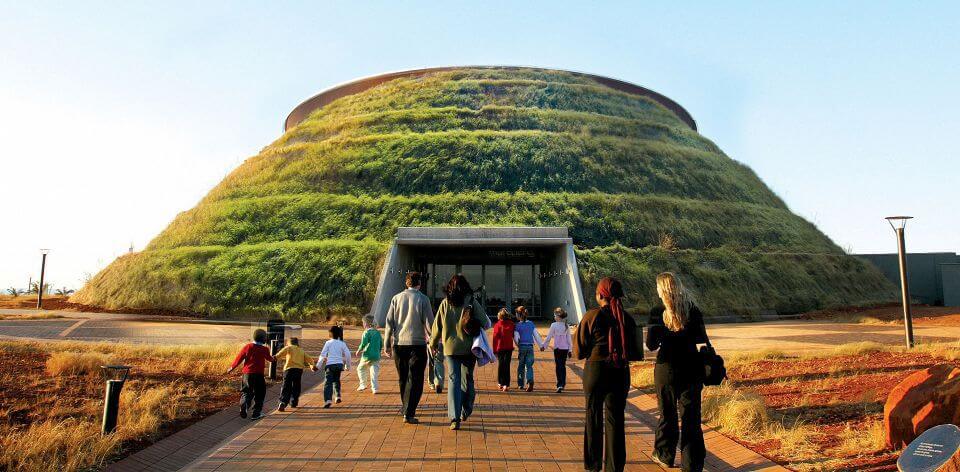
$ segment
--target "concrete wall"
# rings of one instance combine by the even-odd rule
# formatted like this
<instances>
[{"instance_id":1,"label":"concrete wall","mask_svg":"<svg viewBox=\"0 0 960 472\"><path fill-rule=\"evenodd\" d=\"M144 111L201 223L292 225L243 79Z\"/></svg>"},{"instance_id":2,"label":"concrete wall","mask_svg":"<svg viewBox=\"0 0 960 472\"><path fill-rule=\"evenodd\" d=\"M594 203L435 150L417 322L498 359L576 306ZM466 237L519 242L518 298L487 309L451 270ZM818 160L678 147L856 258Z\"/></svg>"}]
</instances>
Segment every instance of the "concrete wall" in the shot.
<instances>
[{"instance_id":1,"label":"concrete wall","mask_svg":"<svg viewBox=\"0 0 960 472\"><path fill-rule=\"evenodd\" d=\"M407 77L418 77L433 73L467 68L478 69L510 69L559 70L530 67L504 66L450 66L419 69L387 73L360 79L332 87L308 99L293 109L284 121L284 131L288 130L301 122L312 112L340 98L359 93L392 80ZM669 98L656 92L634 84L616 79L578 72L563 71L590 78L599 83L616 90L636 95L645 96L659 103L675 114L693 130L697 130L696 123L690 114L681 106Z\"/></svg>"},{"instance_id":2,"label":"concrete wall","mask_svg":"<svg viewBox=\"0 0 960 472\"><path fill-rule=\"evenodd\" d=\"M920 303L934 305L944 305L944 282L942 274L942 265L960 263L960 258L954 253L908 253L907 258L908 281L910 286L911 298ZM892 282L899 287L899 262L897 254L862 254L858 256L872 263Z\"/></svg>"},{"instance_id":3,"label":"concrete wall","mask_svg":"<svg viewBox=\"0 0 960 472\"><path fill-rule=\"evenodd\" d=\"M941 264L941 268L944 302L942 303L946 306L960 306L960 263L953 263L949 264Z\"/></svg>"}]
</instances>

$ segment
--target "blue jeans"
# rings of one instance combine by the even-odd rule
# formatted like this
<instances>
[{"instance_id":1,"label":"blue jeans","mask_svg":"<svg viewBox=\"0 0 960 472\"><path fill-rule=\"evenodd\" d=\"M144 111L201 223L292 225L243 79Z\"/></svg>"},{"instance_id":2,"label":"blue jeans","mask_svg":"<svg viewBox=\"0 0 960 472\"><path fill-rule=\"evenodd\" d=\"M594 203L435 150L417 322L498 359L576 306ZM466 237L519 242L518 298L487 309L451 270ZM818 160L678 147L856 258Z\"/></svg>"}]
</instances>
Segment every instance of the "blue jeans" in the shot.
<instances>
[{"instance_id":1,"label":"blue jeans","mask_svg":"<svg viewBox=\"0 0 960 472\"><path fill-rule=\"evenodd\" d=\"M343 368L343 364L334 364L325 366L325 380L323 392L325 402L333 401L332 399L341 399L341 383L340 379Z\"/></svg>"},{"instance_id":2,"label":"blue jeans","mask_svg":"<svg viewBox=\"0 0 960 472\"><path fill-rule=\"evenodd\" d=\"M518 387L523 388L528 383L533 383L534 379L534 372L533 368L534 360L534 349L532 345L520 345L519 350L518 364L517 371Z\"/></svg>"},{"instance_id":3,"label":"blue jeans","mask_svg":"<svg viewBox=\"0 0 960 472\"><path fill-rule=\"evenodd\" d=\"M444 359L444 355L442 352L442 345L439 352L436 355L430 354L428 382L432 385L437 386L442 386L445 376Z\"/></svg>"},{"instance_id":4,"label":"blue jeans","mask_svg":"<svg viewBox=\"0 0 960 472\"><path fill-rule=\"evenodd\" d=\"M476 357L472 354L467 355L449 355L445 357L446 367L448 374L448 389L447 396L448 416L451 421L465 419L472 414L476 394L473 375L476 362Z\"/></svg>"}]
</instances>

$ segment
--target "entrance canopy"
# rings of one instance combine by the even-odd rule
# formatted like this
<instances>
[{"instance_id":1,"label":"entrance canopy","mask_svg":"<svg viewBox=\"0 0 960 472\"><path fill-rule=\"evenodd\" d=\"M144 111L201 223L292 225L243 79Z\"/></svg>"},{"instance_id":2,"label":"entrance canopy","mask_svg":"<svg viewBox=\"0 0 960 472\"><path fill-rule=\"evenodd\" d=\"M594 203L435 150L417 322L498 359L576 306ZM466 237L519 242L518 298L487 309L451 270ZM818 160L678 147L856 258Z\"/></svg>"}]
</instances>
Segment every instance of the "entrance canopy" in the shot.
<instances>
[{"instance_id":1,"label":"entrance canopy","mask_svg":"<svg viewBox=\"0 0 960 472\"><path fill-rule=\"evenodd\" d=\"M585 309L572 241L564 227L404 227L398 229L397 237L389 250L380 275L378 288L371 310L379 325L383 325L391 297L405 288L404 281L407 272L418 271L425 274L425 283L420 289L429 296L435 310L444 296L443 287L454 274L463 274L487 309L487 313L493 320L501 308L512 310L521 305L526 306L533 317L549 318L555 307L563 307L568 313L571 324L577 322Z\"/></svg>"}]
</instances>

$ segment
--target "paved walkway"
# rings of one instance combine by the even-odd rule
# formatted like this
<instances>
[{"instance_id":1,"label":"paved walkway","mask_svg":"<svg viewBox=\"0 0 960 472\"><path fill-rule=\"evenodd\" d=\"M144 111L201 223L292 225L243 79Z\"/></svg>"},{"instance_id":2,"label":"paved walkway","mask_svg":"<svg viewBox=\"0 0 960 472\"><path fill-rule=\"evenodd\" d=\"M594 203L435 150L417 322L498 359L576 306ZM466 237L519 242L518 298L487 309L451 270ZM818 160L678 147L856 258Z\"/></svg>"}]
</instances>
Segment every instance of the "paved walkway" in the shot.
<instances>
[{"instance_id":1,"label":"paved walkway","mask_svg":"<svg viewBox=\"0 0 960 472\"><path fill-rule=\"evenodd\" d=\"M495 389L495 365L477 369L478 398L476 411L458 432L450 431L446 413L446 396L426 391L419 412L420 425L404 425L398 413L399 398L395 371L390 360L384 360L380 393L357 392L355 371L344 379L344 402L329 409L322 409L322 391L319 387L305 394L300 409L273 413L190 465L188 470L332 470L441 471L458 470L505 471L549 471L582 470L583 400L579 366L568 366L568 390L562 394L553 393L554 378L552 360L548 353L537 354L537 390L531 393L512 391L503 394ZM651 413L650 398L634 392L628 410L628 471L659 471L664 470L650 460L655 404ZM782 470L767 460L708 429L708 470Z\"/></svg>"}]
</instances>

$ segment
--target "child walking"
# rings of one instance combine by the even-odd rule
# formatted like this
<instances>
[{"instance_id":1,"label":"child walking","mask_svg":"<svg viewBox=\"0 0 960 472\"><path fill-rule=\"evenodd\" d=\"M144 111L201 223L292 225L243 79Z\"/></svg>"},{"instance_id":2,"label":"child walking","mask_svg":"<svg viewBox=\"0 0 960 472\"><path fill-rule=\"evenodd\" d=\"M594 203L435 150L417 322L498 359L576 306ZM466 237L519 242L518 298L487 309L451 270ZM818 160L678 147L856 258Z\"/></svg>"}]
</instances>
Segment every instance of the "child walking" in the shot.
<instances>
[{"instance_id":1,"label":"child walking","mask_svg":"<svg viewBox=\"0 0 960 472\"><path fill-rule=\"evenodd\" d=\"M565 387L566 377L566 361L571 354L572 339L566 319L568 315L563 308L557 307L554 311L554 316L555 322L551 324L550 328L541 348L541 352L548 346L551 340L553 341L554 356L557 382L556 385L556 392L561 394Z\"/></svg>"},{"instance_id":2,"label":"child walking","mask_svg":"<svg viewBox=\"0 0 960 472\"><path fill-rule=\"evenodd\" d=\"M378 394L378 377L380 369L381 352L383 351L383 338L376 326L373 315L368 315L363 318L363 325L365 330L356 354L359 358L357 366L357 371L359 382L358 391L364 391L369 383L373 394Z\"/></svg>"},{"instance_id":3,"label":"child walking","mask_svg":"<svg viewBox=\"0 0 960 472\"><path fill-rule=\"evenodd\" d=\"M258 328L253 335L253 342L247 344L240 350L231 366L225 373L229 374L243 363L240 414L241 418L247 418L247 411L252 405L253 409L251 419L256 420L263 417L262 410L264 400L266 393L266 386L264 371L266 361L275 362L274 358L270 353L270 349L265 345L268 338L267 332Z\"/></svg>"},{"instance_id":4,"label":"child walking","mask_svg":"<svg viewBox=\"0 0 960 472\"><path fill-rule=\"evenodd\" d=\"M514 344L514 336L515 324L509 311L505 308L501 308L497 315L498 320L493 327L493 349L498 361L498 379L499 389L504 392L508 391L510 382L510 366Z\"/></svg>"},{"instance_id":5,"label":"child walking","mask_svg":"<svg viewBox=\"0 0 960 472\"><path fill-rule=\"evenodd\" d=\"M518 321L515 326L514 339L519 351L517 376L519 389L524 389L528 392L532 392L534 387L534 345L542 348L543 344L542 340L533 322L528 320L529 313L525 306L518 306L516 310Z\"/></svg>"},{"instance_id":6,"label":"child walking","mask_svg":"<svg viewBox=\"0 0 960 472\"><path fill-rule=\"evenodd\" d=\"M316 365L318 370L323 365L325 378L324 391L324 408L330 408L333 401L341 403L341 373L350 369L351 355L349 348L343 340L343 329L338 326L332 326L329 330L330 339L326 341L322 349L321 355Z\"/></svg>"},{"instance_id":7,"label":"child walking","mask_svg":"<svg viewBox=\"0 0 960 472\"><path fill-rule=\"evenodd\" d=\"M279 411L283 412L288 404L294 409L298 406L299 399L301 392L301 383L303 370L307 368L315 370L314 359L305 352L299 345L299 338L292 336L289 340L289 344L282 349L274 356L279 361L284 359L283 380L280 395Z\"/></svg>"}]
</instances>

